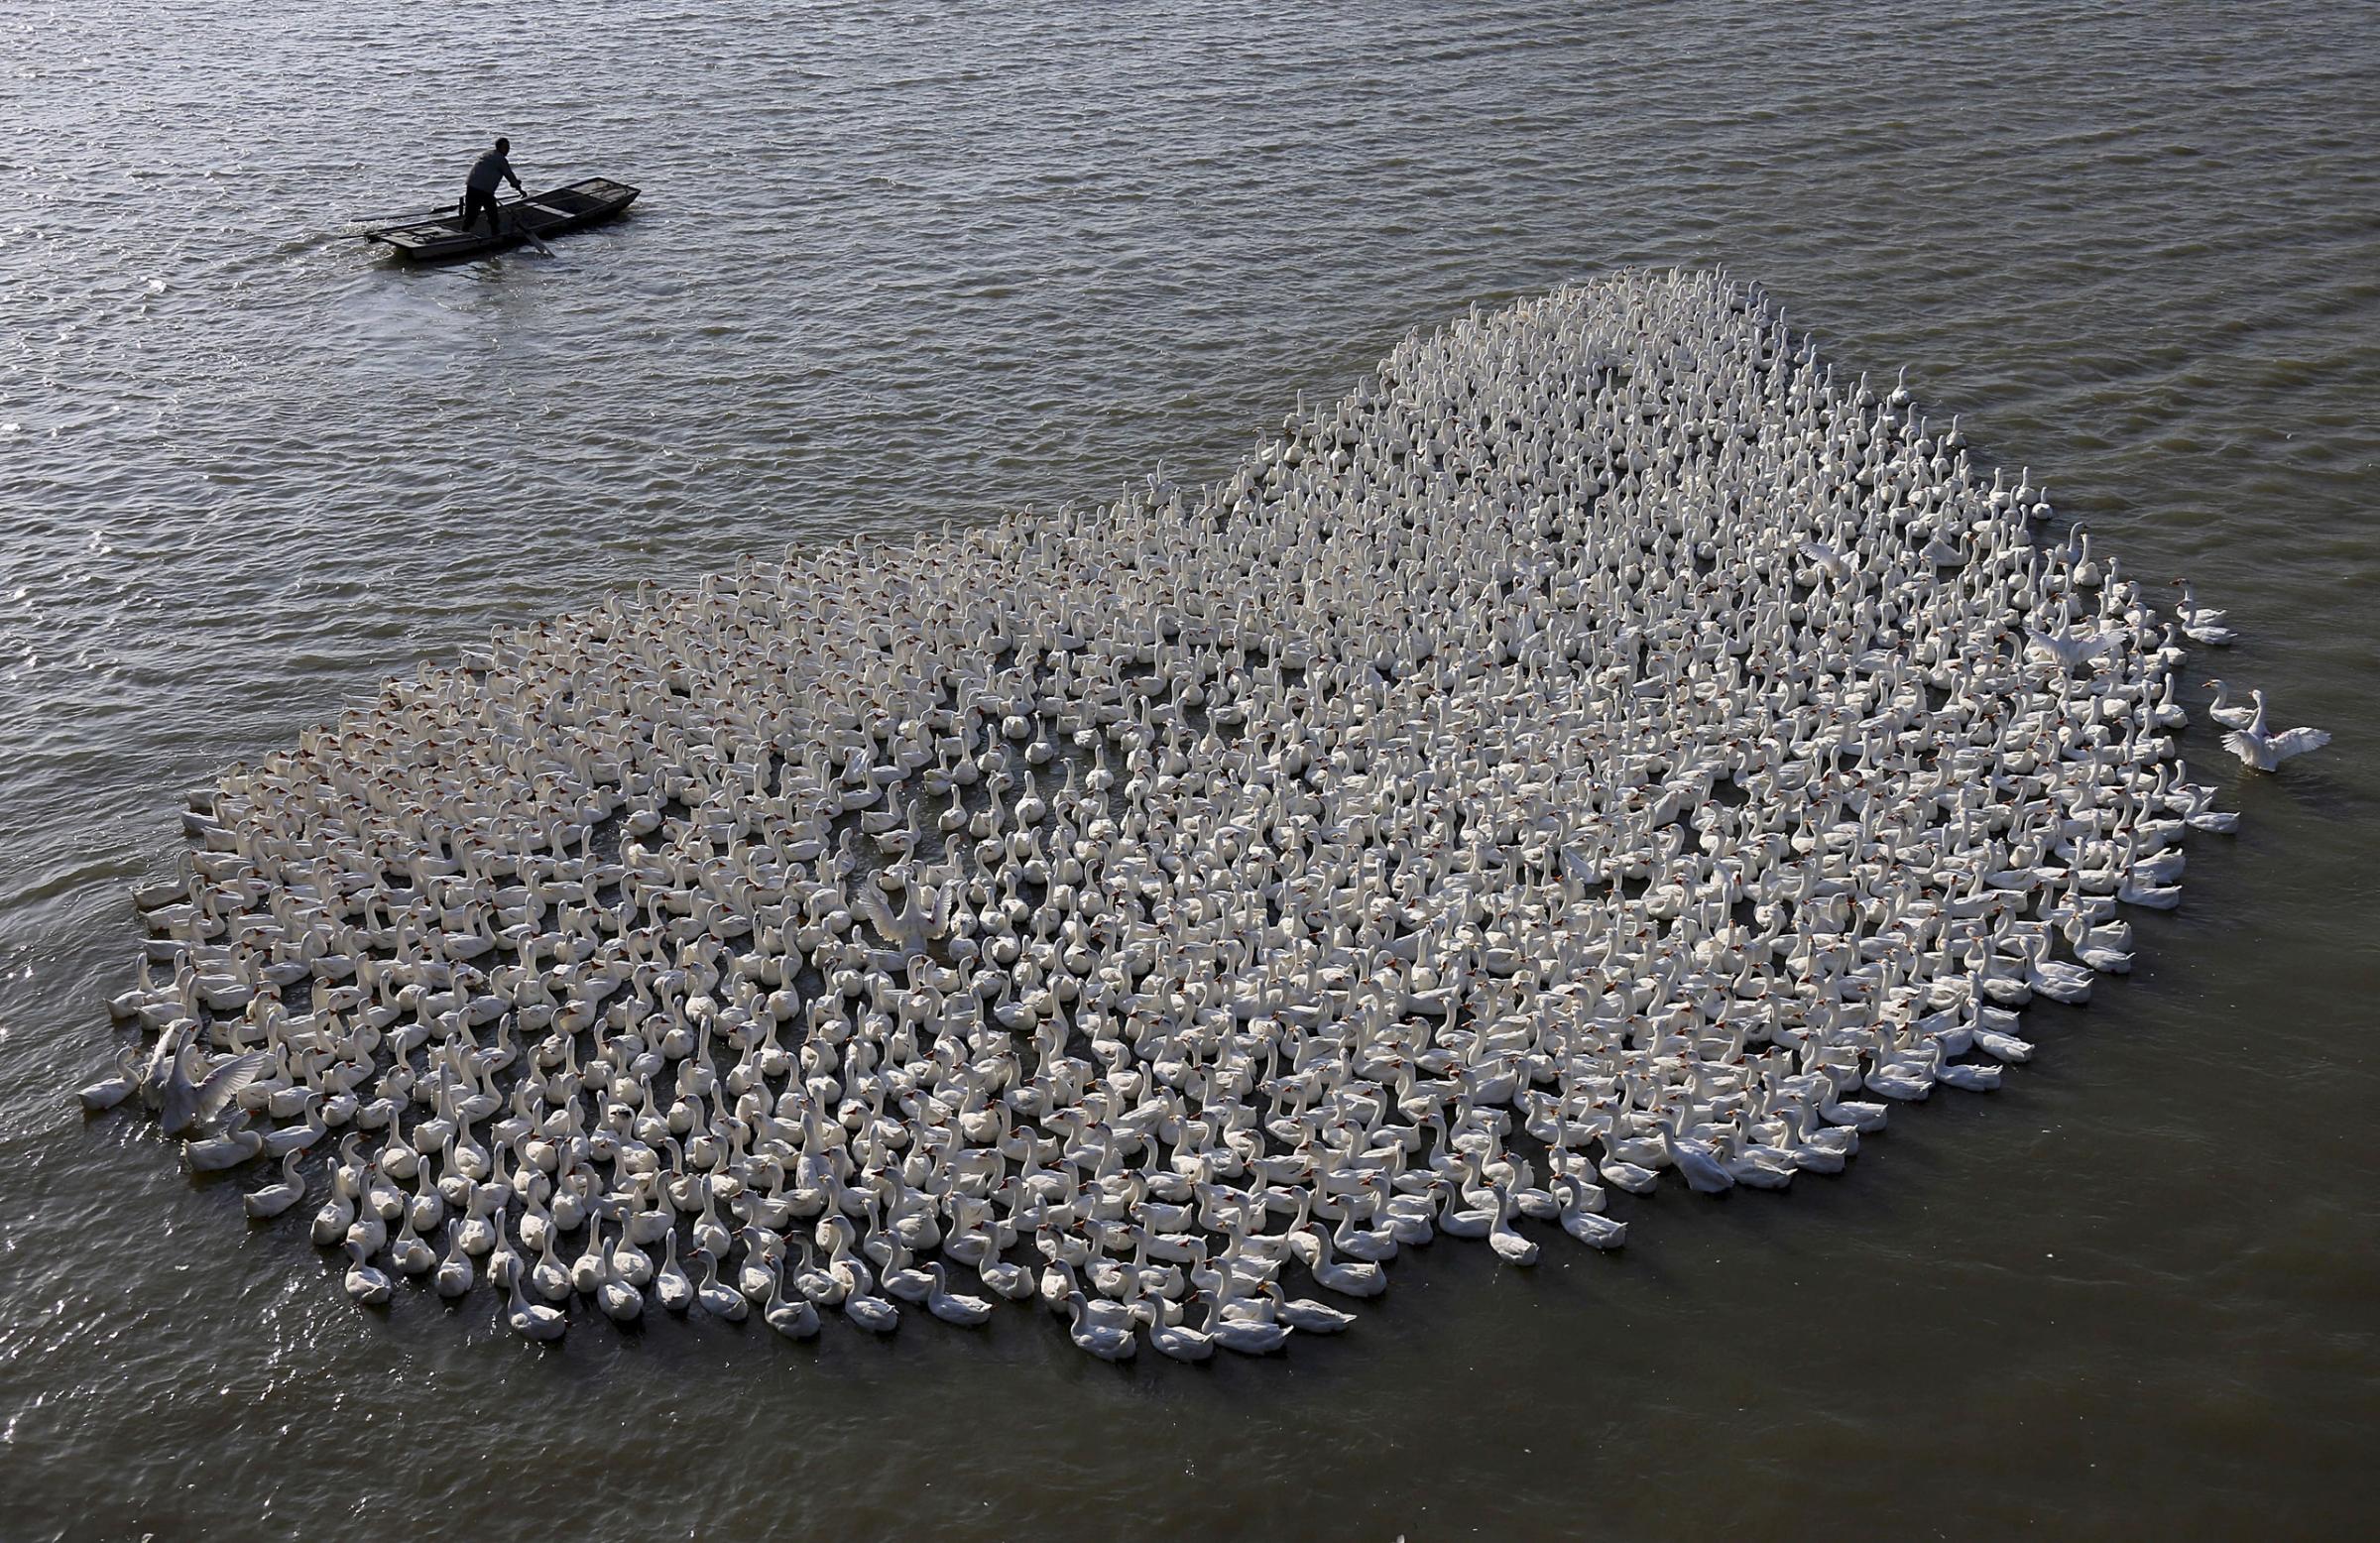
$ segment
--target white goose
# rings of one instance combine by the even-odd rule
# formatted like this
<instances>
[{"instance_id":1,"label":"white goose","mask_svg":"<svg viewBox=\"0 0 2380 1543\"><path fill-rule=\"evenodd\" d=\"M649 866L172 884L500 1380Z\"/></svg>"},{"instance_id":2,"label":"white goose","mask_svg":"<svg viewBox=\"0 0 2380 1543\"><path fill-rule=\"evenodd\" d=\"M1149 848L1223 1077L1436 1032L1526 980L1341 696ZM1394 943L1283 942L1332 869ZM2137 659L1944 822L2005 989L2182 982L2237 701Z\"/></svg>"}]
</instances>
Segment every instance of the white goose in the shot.
<instances>
[{"instance_id":1,"label":"white goose","mask_svg":"<svg viewBox=\"0 0 2380 1543\"><path fill-rule=\"evenodd\" d=\"M1065 1294L1064 1303L1069 1315L1069 1335L1076 1347L1104 1360L1118 1362L1131 1359L1137 1349L1137 1339L1129 1320L1122 1323L1097 1321L1093 1318L1089 1301L1080 1289L1076 1288ZM1208 1333L1212 1339L1212 1324Z\"/></svg>"},{"instance_id":2,"label":"white goose","mask_svg":"<svg viewBox=\"0 0 2380 1543\"><path fill-rule=\"evenodd\" d=\"M252 1219L268 1219L279 1216L303 1200L305 1185L298 1170L298 1152L290 1151L284 1155L279 1180L242 1196L243 1208Z\"/></svg>"},{"instance_id":3,"label":"white goose","mask_svg":"<svg viewBox=\"0 0 2380 1543\"><path fill-rule=\"evenodd\" d=\"M2269 731L2266 720L2266 705L2262 691L2253 692L2254 709L2249 723L2225 733L2222 744L2252 770L2268 772L2276 771L2282 763L2327 745L2331 737L2326 731L2303 726L2277 733Z\"/></svg>"},{"instance_id":4,"label":"white goose","mask_svg":"<svg viewBox=\"0 0 2380 1543\"><path fill-rule=\"evenodd\" d=\"M517 1272L509 1283L507 1323L516 1332L533 1341L549 1342L559 1340L567 1332L568 1322L566 1315L555 1308L530 1301L523 1292L520 1276Z\"/></svg>"}]
</instances>

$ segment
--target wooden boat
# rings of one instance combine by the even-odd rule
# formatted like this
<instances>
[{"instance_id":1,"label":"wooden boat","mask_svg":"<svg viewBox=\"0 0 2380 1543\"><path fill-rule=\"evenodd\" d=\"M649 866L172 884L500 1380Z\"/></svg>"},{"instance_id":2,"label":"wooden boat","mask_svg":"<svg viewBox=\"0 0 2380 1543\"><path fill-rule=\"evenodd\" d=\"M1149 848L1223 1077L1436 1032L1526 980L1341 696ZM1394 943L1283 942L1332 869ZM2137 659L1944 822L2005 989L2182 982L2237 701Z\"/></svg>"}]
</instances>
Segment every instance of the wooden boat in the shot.
<instances>
[{"instance_id":1,"label":"wooden boat","mask_svg":"<svg viewBox=\"0 0 2380 1543\"><path fill-rule=\"evenodd\" d=\"M468 229L460 219L460 199L454 213L376 228L365 232L365 239L386 245L404 258L427 262L454 260L510 248L535 235L539 239L607 219L627 208L640 194L636 187L599 178L584 179L553 190L502 203L501 229L492 234L484 214Z\"/></svg>"}]
</instances>

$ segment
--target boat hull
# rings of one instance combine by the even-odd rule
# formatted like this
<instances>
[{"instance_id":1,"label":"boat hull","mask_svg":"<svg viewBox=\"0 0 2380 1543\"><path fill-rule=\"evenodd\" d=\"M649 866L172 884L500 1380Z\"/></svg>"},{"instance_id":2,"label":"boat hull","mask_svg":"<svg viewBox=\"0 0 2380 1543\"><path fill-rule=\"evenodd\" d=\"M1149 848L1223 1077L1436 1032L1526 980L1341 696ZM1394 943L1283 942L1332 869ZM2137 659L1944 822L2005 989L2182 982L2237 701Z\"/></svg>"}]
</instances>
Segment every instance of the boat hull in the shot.
<instances>
[{"instance_id":1,"label":"boat hull","mask_svg":"<svg viewBox=\"0 0 2380 1543\"><path fill-rule=\"evenodd\" d=\"M483 218L470 228L464 226L458 210L453 214L382 227L365 232L365 240L386 246L404 260L429 263L462 260L515 247L535 236L540 240L614 217L633 204L641 189L598 177L502 204L503 229L491 235Z\"/></svg>"}]
</instances>

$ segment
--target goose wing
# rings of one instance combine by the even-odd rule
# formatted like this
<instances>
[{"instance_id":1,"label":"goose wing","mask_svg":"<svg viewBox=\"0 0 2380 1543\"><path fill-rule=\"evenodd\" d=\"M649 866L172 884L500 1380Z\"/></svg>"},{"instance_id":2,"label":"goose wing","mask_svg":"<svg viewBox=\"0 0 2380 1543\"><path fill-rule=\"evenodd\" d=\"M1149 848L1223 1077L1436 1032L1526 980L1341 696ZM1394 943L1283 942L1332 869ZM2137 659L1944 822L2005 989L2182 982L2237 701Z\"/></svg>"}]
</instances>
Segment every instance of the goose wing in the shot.
<instances>
[{"instance_id":1,"label":"goose wing","mask_svg":"<svg viewBox=\"0 0 2380 1543\"><path fill-rule=\"evenodd\" d=\"M887 941L897 942L901 935L898 923L882 889L874 884L863 884L853 888L849 900L851 908L862 916Z\"/></svg>"},{"instance_id":2,"label":"goose wing","mask_svg":"<svg viewBox=\"0 0 2380 1543\"><path fill-rule=\"evenodd\" d=\"M923 937L939 936L948 926L954 886L940 886L912 885L910 905L923 923Z\"/></svg>"},{"instance_id":3,"label":"goose wing","mask_svg":"<svg viewBox=\"0 0 2380 1543\"><path fill-rule=\"evenodd\" d=\"M258 1080L267 1062L267 1055L261 1051L252 1051L232 1058L214 1067L195 1088L194 1113L198 1119L211 1118L225 1108L243 1090Z\"/></svg>"},{"instance_id":4,"label":"goose wing","mask_svg":"<svg viewBox=\"0 0 2380 1543\"><path fill-rule=\"evenodd\" d=\"M2103 634L2072 634L2063 637L2027 629L2028 649L2039 657L2066 667L2094 660L2100 657L2110 646L2111 640Z\"/></svg>"},{"instance_id":5,"label":"goose wing","mask_svg":"<svg viewBox=\"0 0 2380 1543\"><path fill-rule=\"evenodd\" d=\"M2271 738L2267 743L2276 760L2283 759L2317 750L2328 744L2331 738L2329 732L2307 726L2301 726Z\"/></svg>"}]
</instances>

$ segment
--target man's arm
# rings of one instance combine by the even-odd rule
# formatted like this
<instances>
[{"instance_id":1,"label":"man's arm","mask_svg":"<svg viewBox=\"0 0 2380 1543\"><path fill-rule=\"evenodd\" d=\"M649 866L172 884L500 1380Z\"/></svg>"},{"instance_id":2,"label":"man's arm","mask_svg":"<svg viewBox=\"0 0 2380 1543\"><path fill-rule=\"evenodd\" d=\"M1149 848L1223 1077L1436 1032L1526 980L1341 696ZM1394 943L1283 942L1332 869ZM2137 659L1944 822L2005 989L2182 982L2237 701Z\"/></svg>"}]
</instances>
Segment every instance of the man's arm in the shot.
<instances>
[{"instance_id":1,"label":"man's arm","mask_svg":"<svg viewBox=\"0 0 2380 1543\"><path fill-rule=\"evenodd\" d=\"M526 196L526 192L521 181L510 166L508 160L505 165L505 177L513 185L517 193Z\"/></svg>"}]
</instances>

